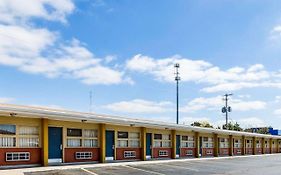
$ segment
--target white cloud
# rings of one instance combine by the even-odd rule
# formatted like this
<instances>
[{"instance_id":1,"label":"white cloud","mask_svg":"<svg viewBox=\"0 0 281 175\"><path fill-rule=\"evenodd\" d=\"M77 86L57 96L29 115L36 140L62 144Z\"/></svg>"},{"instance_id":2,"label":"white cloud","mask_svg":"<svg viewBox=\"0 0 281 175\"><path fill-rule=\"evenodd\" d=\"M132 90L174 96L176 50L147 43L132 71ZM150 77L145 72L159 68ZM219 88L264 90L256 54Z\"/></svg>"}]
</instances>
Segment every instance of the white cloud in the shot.
<instances>
[{"instance_id":1,"label":"white cloud","mask_svg":"<svg viewBox=\"0 0 281 175\"><path fill-rule=\"evenodd\" d=\"M248 117L246 118L237 120L237 121L240 125L241 127L246 128L261 127L267 127L268 125L265 121L259 118L255 117Z\"/></svg>"},{"instance_id":2,"label":"white cloud","mask_svg":"<svg viewBox=\"0 0 281 175\"><path fill-rule=\"evenodd\" d=\"M273 113L276 115L281 115L281 109L276 109Z\"/></svg>"},{"instance_id":3,"label":"white cloud","mask_svg":"<svg viewBox=\"0 0 281 175\"><path fill-rule=\"evenodd\" d=\"M169 58L157 59L151 57L145 56L138 54L127 61L126 68L129 70L146 74L153 75L155 79L159 81L170 82L174 81L173 75L174 71L173 67L174 63L180 63L180 73L181 81L186 82L193 82L203 84L208 86L200 90L210 93L211 92L218 92L227 90L232 91L248 88L260 87L281 88L281 78L280 73L276 72L270 72L265 69L263 65L259 64L252 65L247 68L239 67L234 67L224 70L207 62L203 60L194 60L186 58L181 57L177 55Z\"/></svg>"},{"instance_id":4,"label":"white cloud","mask_svg":"<svg viewBox=\"0 0 281 175\"><path fill-rule=\"evenodd\" d=\"M127 101L123 101L110 104L103 106L103 108L108 109L115 112L130 113L150 113L148 114L155 113L163 113L171 111L171 107L172 103L168 101L162 101L158 102L150 101L139 99L133 99L135 100Z\"/></svg>"},{"instance_id":5,"label":"white cloud","mask_svg":"<svg viewBox=\"0 0 281 175\"><path fill-rule=\"evenodd\" d=\"M270 33L271 33L270 37L269 38L273 40L279 39L281 36L281 25L276 25L278 26L274 26Z\"/></svg>"},{"instance_id":6,"label":"white cloud","mask_svg":"<svg viewBox=\"0 0 281 175\"><path fill-rule=\"evenodd\" d=\"M28 0L23 3L22 1L7 1L5 0L0 2L0 17L4 16L7 18L0 18L0 64L2 65L14 67L21 71L33 74L40 74L49 77L60 77L77 79L87 84L109 84L128 83L132 84L133 82L129 77L125 77L123 72L105 65L107 63L113 60L113 56L107 56L104 58L99 58L86 48L85 44L74 38L69 41L62 39L59 32L49 30L45 28L38 28L35 24L31 24L34 17L49 20L56 20L66 22L66 15L70 14L75 7L71 0ZM101 60L108 60L103 65Z\"/></svg>"},{"instance_id":7,"label":"white cloud","mask_svg":"<svg viewBox=\"0 0 281 175\"><path fill-rule=\"evenodd\" d=\"M216 97L212 97L208 98L202 97L196 98L192 100L185 106L181 107L180 111L183 112L194 112L202 110L215 110L220 111L221 109L224 105L223 97L222 96L218 96ZM265 109L266 105L266 103L262 101L244 101L241 99L230 98L229 104L235 112L236 111L243 111L256 110Z\"/></svg>"},{"instance_id":8,"label":"white cloud","mask_svg":"<svg viewBox=\"0 0 281 175\"><path fill-rule=\"evenodd\" d=\"M46 20L66 22L66 19L65 19L67 15L72 13L75 8L74 3L70 0L23 0L25 1L19 0L1 0L0 3L0 22L7 24L16 24L28 22L32 19L35 18L41 18Z\"/></svg>"},{"instance_id":9,"label":"white cloud","mask_svg":"<svg viewBox=\"0 0 281 175\"><path fill-rule=\"evenodd\" d=\"M14 99L12 98L4 97L0 97L0 103L10 103L14 101Z\"/></svg>"}]
</instances>

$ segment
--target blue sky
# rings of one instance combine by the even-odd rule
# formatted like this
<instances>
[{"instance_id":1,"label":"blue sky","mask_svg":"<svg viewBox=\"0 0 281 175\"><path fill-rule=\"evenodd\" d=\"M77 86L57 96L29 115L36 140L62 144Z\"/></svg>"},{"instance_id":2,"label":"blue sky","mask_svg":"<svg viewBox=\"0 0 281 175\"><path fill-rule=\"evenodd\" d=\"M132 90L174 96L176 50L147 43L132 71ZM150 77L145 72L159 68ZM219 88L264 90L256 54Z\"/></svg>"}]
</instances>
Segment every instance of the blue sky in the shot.
<instances>
[{"instance_id":1,"label":"blue sky","mask_svg":"<svg viewBox=\"0 0 281 175\"><path fill-rule=\"evenodd\" d=\"M280 66L281 42L281 1L256 1L252 0L242 1L173 0L138 1L122 0L118 1L106 0L41 0L27 0L24 4L19 0L1 0L0 5L0 102L16 104L42 106L68 109L89 112L89 91L93 93L92 112L132 117L175 122L175 86L173 70L173 64L177 62L181 64L180 73L182 80L180 84L180 123L189 124L194 121L208 121L217 126L224 123L224 117L220 111L223 104L222 97L224 93L235 93L230 101L233 111L230 115L231 121L240 123L243 127L266 126L281 127L281 70Z\"/></svg>"}]
</instances>

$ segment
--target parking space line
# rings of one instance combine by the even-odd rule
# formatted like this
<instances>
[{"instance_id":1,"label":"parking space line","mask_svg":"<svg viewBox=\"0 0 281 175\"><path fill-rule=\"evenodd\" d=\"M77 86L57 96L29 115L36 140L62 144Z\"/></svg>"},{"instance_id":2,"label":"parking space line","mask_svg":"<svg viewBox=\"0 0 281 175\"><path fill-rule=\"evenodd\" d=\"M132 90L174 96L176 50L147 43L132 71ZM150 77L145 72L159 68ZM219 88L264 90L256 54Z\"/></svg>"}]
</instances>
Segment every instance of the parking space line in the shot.
<instances>
[{"instance_id":1,"label":"parking space line","mask_svg":"<svg viewBox=\"0 0 281 175\"><path fill-rule=\"evenodd\" d=\"M197 169L185 167L175 165L165 164L161 164L161 165L173 168L179 168L189 170L198 172L200 170Z\"/></svg>"},{"instance_id":2,"label":"parking space line","mask_svg":"<svg viewBox=\"0 0 281 175\"><path fill-rule=\"evenodd\" d=\"M133 169L140 171L147 172L147 173L161 175L165 175L165 174L153 171L147 170L142 169L133 167L127 165L123 165L123 167L125 167Z\"/></svg>"},{"instance_id":3,"label":"parking space line","mask_svg":"<svg viewBox=\"0 0 281 175\"><path fill-rule=\"evenodd\" d=\"M98 174L88 170L84 168L82 168L80 169L92 175L98 175Z\"/></svg>"}]
</instances>

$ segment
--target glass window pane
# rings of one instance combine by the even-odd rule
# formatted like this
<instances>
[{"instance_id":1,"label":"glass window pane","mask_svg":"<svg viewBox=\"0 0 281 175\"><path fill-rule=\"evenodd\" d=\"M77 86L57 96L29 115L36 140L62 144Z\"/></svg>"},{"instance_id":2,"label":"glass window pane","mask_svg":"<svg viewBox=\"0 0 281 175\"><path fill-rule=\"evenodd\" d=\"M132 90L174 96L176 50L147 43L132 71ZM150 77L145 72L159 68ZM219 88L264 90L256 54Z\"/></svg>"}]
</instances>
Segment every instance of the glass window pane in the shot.
<instances>
[{"instance_id":1,"label":"glass window pane","mask_svg":"<svg viewBox=\"0 0 281 175\"><path fill-rule=\"evenodd\" d=\"M82 137L82 129L72 129L68 128L67 131L67 136L76 137Z\"/></svg>"},{"instance_id":2,"label":"glass window pane","mask_svg":"<svg viewBox=\"0 0 281 175\"><path fill-rule=\"evenodd\" d=\"M14 125L10 125L0 124L0 134L11 135L15 135L16 133L16 126Z\"/></svg>"},{"instance_id":3,"label":"glass window pane","mask_svg":"<svg viewBox=\"0 0 281 175\"><path fill-rule=\"evenodd\" d=\"M162 134L154 134L154 139L159 140L163 139L162 138Z\"/></svg>"},{"instance_id":4,"label":"glass window pane","mask_svg":"<svg viewBox=\"0 0 281 175\"><path fill-rule=\"evenodd\" d=\"M118 134L118 138L128 138L128 132L120 132L119 130Z\"/></svg>"}]
</instances>

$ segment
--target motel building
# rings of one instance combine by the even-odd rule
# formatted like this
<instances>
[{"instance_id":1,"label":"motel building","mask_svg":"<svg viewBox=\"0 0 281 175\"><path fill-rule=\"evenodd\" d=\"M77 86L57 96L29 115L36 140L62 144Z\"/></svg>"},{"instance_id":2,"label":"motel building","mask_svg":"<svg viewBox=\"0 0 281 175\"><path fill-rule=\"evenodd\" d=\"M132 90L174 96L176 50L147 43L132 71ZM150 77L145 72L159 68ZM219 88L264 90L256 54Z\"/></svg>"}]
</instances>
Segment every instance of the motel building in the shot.
<instances>
[{"instance_id":1,"label":"motel building","mask_svg":"<svg viewBox=\"0 0 281 175\"><path fill-rule=\"evenodd\" d=\"M154 121L125 118L114 116L96 114L44 108L14 105L0 104L0 167L38 166L39 165L44 166L62 164L89 163L98 163L122 161L161 159L192 158L209 157L251 155L281 153L281 136L266 135L242 132L195 127L191 126Z\"/></svg>"}]
</instances>

